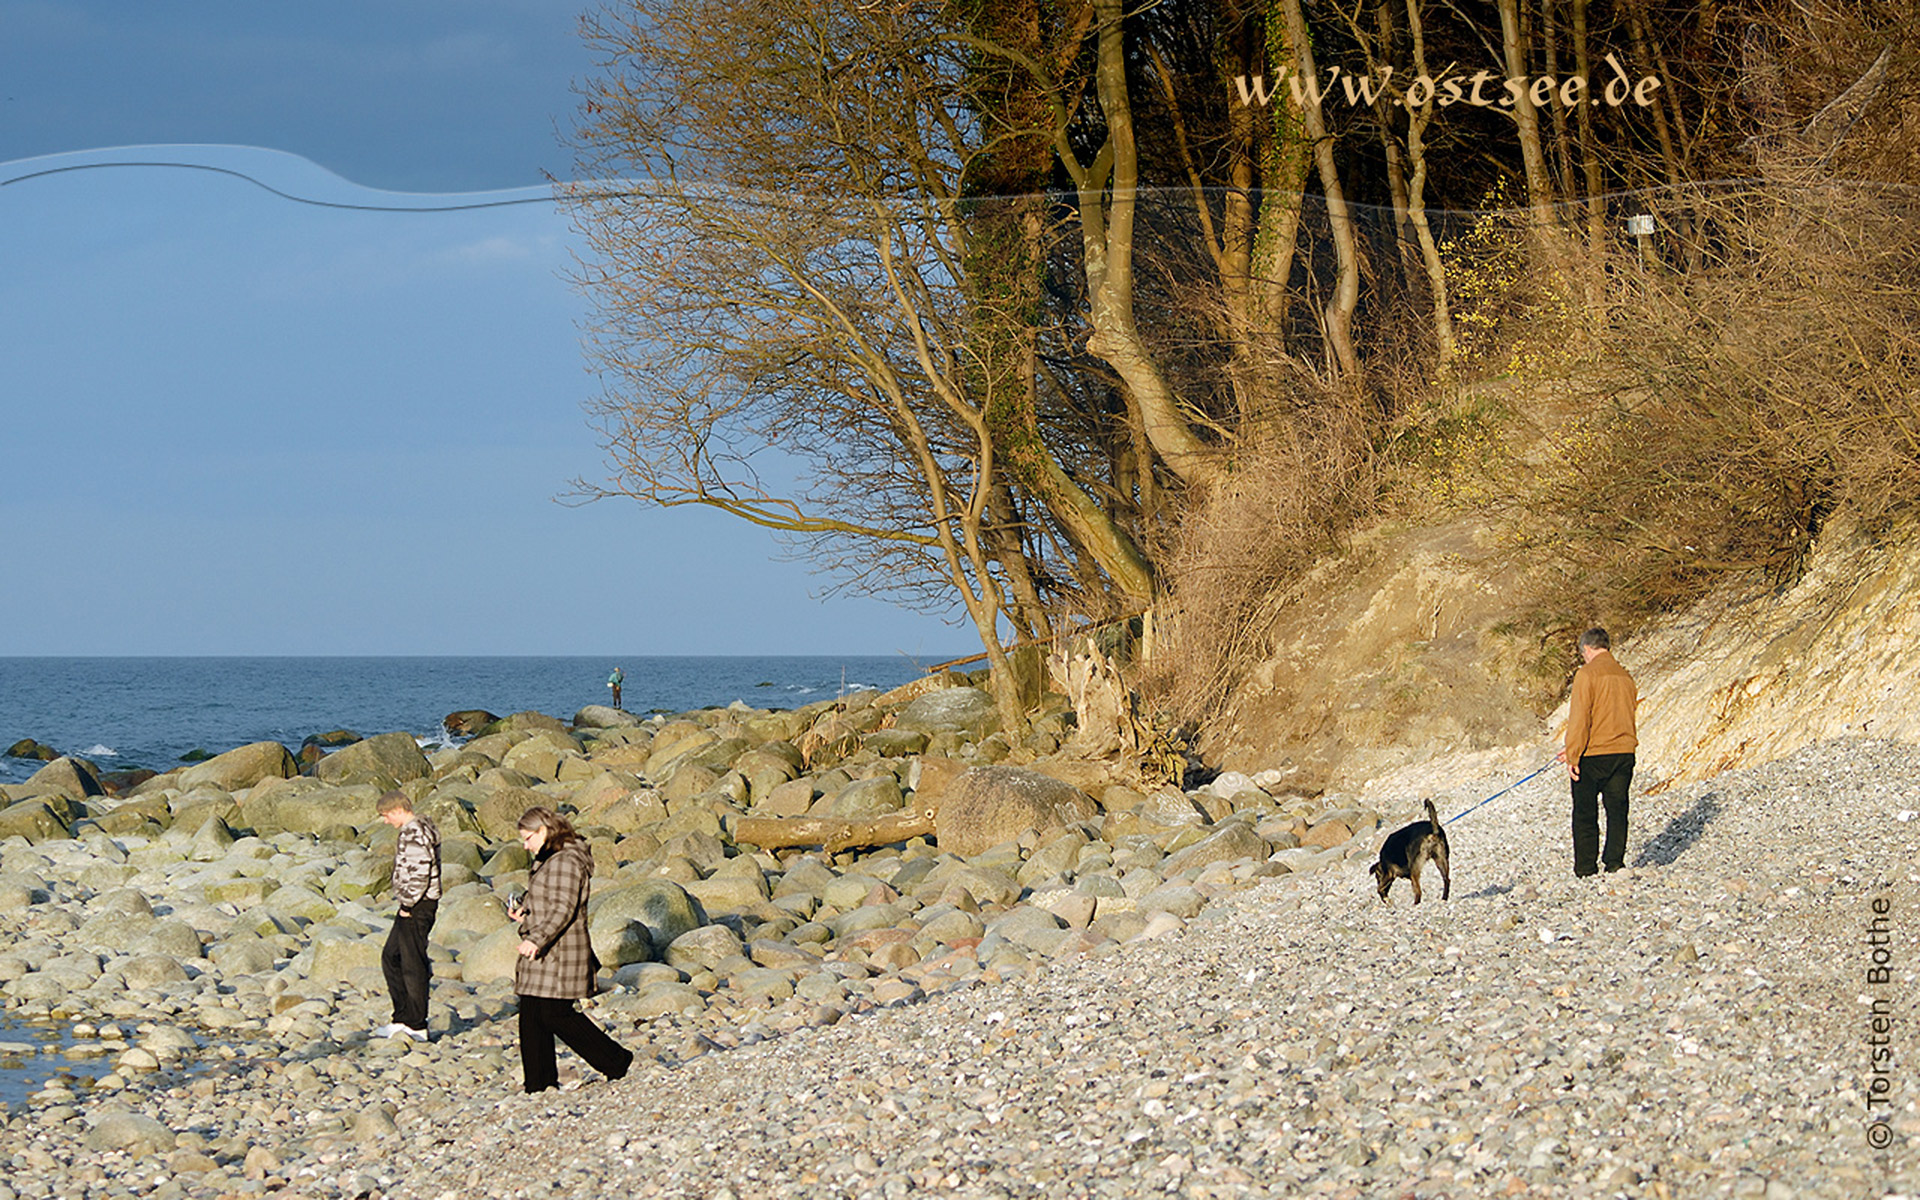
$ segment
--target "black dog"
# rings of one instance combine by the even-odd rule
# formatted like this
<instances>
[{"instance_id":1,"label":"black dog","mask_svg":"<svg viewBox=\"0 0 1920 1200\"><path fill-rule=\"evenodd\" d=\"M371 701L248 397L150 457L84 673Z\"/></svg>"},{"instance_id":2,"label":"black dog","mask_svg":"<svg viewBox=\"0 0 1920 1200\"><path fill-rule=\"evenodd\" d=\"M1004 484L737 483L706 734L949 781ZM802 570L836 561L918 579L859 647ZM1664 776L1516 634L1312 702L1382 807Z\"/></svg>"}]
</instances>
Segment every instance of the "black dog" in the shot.
<instances>
[{"instance_id":1,"label":"black dog","mask_svg":"<svg viewBox=\"0 0 1920 1200\"><path fill-rule=\"evenodd\" d=\"M1371 868L1383 903L1388 903L1389 889L1395 879L1406 878L1411 882L1415 904L1420 903L1422 896L1420 877L1426 863L1431 862L1438 866L1443 880L1442 900L1448 899L1450 894L1449 849L1447 837L1432 800L1426 800L1427 820L1409 824L1391 834L1381 846L1379 862Z\"/></svg>"}]
</instances>

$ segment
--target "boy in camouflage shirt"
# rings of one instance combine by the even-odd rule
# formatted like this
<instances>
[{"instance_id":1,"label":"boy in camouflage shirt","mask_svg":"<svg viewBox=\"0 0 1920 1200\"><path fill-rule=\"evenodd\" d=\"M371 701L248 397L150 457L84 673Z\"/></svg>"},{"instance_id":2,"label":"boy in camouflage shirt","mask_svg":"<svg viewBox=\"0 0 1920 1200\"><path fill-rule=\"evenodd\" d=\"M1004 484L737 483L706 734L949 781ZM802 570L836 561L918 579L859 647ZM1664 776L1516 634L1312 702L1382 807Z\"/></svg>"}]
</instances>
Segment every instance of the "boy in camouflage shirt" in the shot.
<instances>
[{"instance_id":1,"label":"boy in camouflage shirt","mask_svg":"<svg viewBox=\"0 0 1920 1200\"><path fill-rule=\"evenodd\" d=\"M415 814L407 797L399 791L386 792L378 801L378 818L399 830L392 876L392 890L398 912L382 953L382 966L393 1003L393 1021L374 1030L376 1037L404 1036L427 1042L427 1009L431 970L428 955L428 941L441 892L439 831L429 819Z\"/></svg>"}]
</instances>

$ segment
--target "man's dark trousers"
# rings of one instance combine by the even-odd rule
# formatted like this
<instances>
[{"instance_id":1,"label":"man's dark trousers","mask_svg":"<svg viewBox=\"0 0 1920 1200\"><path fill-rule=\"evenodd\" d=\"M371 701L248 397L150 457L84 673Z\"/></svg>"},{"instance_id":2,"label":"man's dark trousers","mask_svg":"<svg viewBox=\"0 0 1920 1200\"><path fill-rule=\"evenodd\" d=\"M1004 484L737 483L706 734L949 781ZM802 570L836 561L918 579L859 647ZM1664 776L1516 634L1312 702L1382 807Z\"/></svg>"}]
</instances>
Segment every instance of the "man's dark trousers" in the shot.
<instances>
[{"instance_id":1,"label":"man's dark trousers","mask_svg":"<svg viewBox=\"0 0 1920 1200\"><path fill-rule=\"evenodd\" d=\"M437 899L423 899L410 906L409 915L396 917L383 949L381 963L393 1004L393 1022L418 1030L427 1029L428 996L431 974L428 952L428 941L437 911Z\"/></svg>"},{"instance_id":2,"label":"man's dark trousers","mask_svg":"<svg viewBox=\"0 0 1920 1200\"><path fill-rule=\"evenodd\" d=\"M1608 872L1624 866L1629 806L1629 794L1635 756L1630 752L1582 756L1579 763L1579 778L1572 781L1572 826L1575 876L1588 876L1597 873L1596 857ZM1607 817L1604 852L1601 851L1597 808L1603 798Z\"/></svg>"}]
</instances>

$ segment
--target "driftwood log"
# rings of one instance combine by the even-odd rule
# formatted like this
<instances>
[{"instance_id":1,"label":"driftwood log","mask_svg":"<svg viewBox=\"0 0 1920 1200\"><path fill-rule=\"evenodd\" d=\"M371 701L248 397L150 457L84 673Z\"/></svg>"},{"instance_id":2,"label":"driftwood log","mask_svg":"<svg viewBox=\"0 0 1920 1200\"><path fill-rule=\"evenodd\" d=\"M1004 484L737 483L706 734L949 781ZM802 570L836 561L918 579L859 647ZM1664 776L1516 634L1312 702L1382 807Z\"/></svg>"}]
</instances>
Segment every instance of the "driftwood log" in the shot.
<instances>
[{"instance_id":1,"label":"driftwood log","mask_svg":"<svg viewBox=\"0 0 1920 1200\"><path fill-rule=\"evenodd\" d=\"M733 832L734 842L751 844L769 850L801 846L820 846L831 854L849 849L887 845L919 836L935 835L937 809L923 805L873 818L800 817L790 818L741 817Z\"/></svg>"}]
</instances>

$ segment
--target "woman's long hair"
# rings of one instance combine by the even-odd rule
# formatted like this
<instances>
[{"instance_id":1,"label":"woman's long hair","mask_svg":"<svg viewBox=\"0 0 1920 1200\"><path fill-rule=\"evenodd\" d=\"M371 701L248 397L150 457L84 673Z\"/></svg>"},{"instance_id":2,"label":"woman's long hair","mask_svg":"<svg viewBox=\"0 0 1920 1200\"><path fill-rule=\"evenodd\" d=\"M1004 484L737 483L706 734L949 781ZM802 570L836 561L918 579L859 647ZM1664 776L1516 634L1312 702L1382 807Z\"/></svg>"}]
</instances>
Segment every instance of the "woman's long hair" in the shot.
<instances>
[{"instance_id":1,"label":"woman's long hair","mask_svg":"<svg viewBox=\"0 0 1920 1200\"><path fill-rule=\"evenodd\" d=\"M568 821L554 810L545 806L534 806L525 811L519 819L517 825L520 830L543 829L545 834L538 857L543 859L556 850L572 841L580 840L580 836Z\"/></svg>"}]
</instances>

